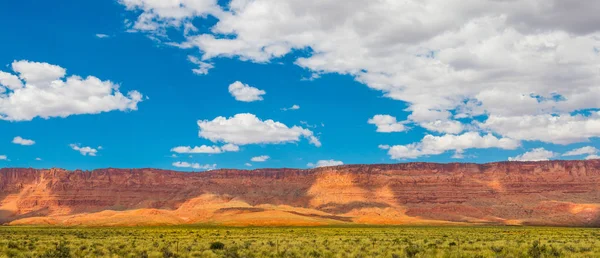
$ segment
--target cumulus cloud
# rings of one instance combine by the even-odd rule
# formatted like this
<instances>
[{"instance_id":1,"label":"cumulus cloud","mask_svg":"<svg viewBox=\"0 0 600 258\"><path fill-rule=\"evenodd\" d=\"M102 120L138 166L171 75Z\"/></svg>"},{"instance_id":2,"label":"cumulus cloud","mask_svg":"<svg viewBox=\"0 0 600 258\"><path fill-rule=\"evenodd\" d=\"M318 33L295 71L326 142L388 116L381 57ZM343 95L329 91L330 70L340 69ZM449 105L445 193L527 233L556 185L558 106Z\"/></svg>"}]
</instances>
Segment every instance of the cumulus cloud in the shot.
<instances>
[{"instance_id":1,"label":"cumulus cloud","mask_svg":"<svg viewBox=\"0 0 600 258\"><path fill-rule=\"evenodd\" d=\"M376 115L371 118L368 121L369 124L374 124L377 128L377 132L387 133L394 132L401 132L406 130L406 127L405 127L403 122L398 122L395 117L388 115Z\"/></svg>"},{"instance_id":2,"label":"cumulus cloud","mask_svg":"<svg viewBox=\"0 0 600 258\"><path fill-rule=\"evenodd\" d=\"M392 147L389 145L382 144L377 146L379 147L377 148L384 150L388 150Z\"/></svg>"},{"instance_id":3,"label":"cumulus cloud","mask_svg":"<svg viewBox=\"0 0 600 258\"><path fill-rule=\"evenodd\" d=\"M245 166L251 167L253 165L250 163L245 163Z\"/></svg>"},{"instance_id":4,"label":"cumulus cloud","mask_svg":"<svg viewBox=\"0 0 600 258\"><path fill-rule=\"evenodd\" d=\"M250 86L239 81L237 81L231 84L230 84L228 89L230 93L237 101L248 102L259 101L263 100L262 95L266 94L266 92L257 88Z\"/></svg>"},{"instance_id":5,"label":"cumulus cloud","mask_svg":"<svg viewBox=\"0 0 600 258\"><path fill-rule=\"evenodd\" d=\"M42 159L38 157L34 159L37 161L42 161Z\"/></svg>"},{"instance_id":6,"label":"cumulus cloud","mask_svg":"<svg viewBox=\"0 0 600 258\"><path fill-rule=\"evenodd\" d=\"M103 34L99 33L94 35L98 38L102 38L100 39L105 38L109 38L110 36L106 34Z\"/></svg>"},{"instance_id":7,"label":"cumulus cloud","mask_svg":"<svg viewBox=\"0 0 600 258\"><path fill-rule=\"evenodd\" d=\"M0 155L0 160L8 160L7 156L5 155Z\"/></svg>"},{"instance_id":8,"label":"cumulus cloud","mask_svg":"<svg viewBox=\"0 0 600 258\"><path fill-rule=\"evenodd\" d=\"M19 61L13 61L12 66L13 71L17 73L20 79L35 86L41 86L62 78L66 75L66 69L59 66L47 63L37 62L32 62L25 60ZM46 86L50 86L52 85L44 85Z\"/></svg>"},{"instance_id":9,"label":"cumulus cloud","mask_svg":"<svg viewBox=\"0 0 600 258\"><path fill-rule=\"evenodd\" d=\"M223 142L237 145L258 144L278 144L292 142L298 142L302 136L307 139L312 144L320 148L321 144L312 131L298 126L289 127L282 123L271 120L261 120L253 114L246 113L242 113L228 118L220 116L212 120L198 120L199 132L199 136L214 142Z\"/></svg>"},{"instance_id":10,"label":"cumulus cloud","mask_svg":"<svg viewBox=\"0 0 600 258\"><path fill-rule=\"evenodd\" d=\"M551 151L549 151L543 148L536 148L515 157L509 157L508 160L511 161L546 161L558 155L558 154Z\"/></svg>"},{"instance_id":11,"label":"cumulus cloud","mask_svg":"<svg viewBox=\"0 0 600 258\"><path fill-rule=\"evenodd\" d=\"M412 113L408 116L408 120L418 125L427 130L434 132L450 134L458 134L463 131L465 126L460 122L452 119L452 113L446 110L434 110L430 109L425 106L421 105L414 105L405 110Z\"/></svg>"},{"instance_id":12,"label":"cumulus cloud","mask_svg":"<svg viewBox=\"0 0 600 258\"><path fill-rule=\"evenodd\" d=\"M187 154L217 154L225 152L235 152L239 151L239 146L232 144L227 144L220 147L218 146L209 146L205 145L192 147L188 146L181 146L175 147L171 149L171 152L174 152L182 154L184 153Z\"/></svg>"},{"instance_id":13,"label":"cumulus cloud","mask_svg":"<svg viewBox=\"0 0 600 258\"><path fill-rule=\"evenodd\" d=\"M396 146L380 145L379 149L388 149L388 153L392 159L413 159L423 156L438 155L450 151L454 151L460 154L456 157L461 157L464 150L476 148L477 149L497 148L504 149L515 149L520 146L520 142L516 140L508 138L497 138L491 134L483 135L483 136L476 132L468 132L460 135L451 135L447 134L442 136L427 135L419 142L406 145L394 145Z\"/></svg>"},{"instance_id":14,"label":"cumulus cloud","mask_svg":"<svg viewBox=\"0 0 600 258\"><path fill-rule=\"evenodd\" d=\"M482 128L496 132L504 136L519 140L534 141L539 141L564 145L579 142L586 142L591 138L600 136L600 112L592 112L591 114L585 115L581 114L577 115L572 115L568 114L562 115L534 115L505 117L499 116L490 116L485 122L481 124Z\"/></svg>"},{"instance_id":15,"label":"cumulus cloud","mask_svg":"<svg viewBox=\"0 0 600 258\"><path fill-rule=\"evenodd\" d=\"M591 160L600 159L600 156L598 155L593 154L595 155L590 155L585 158L587 160Z\"/></svg>"},{"instance_id":16,"label":"cumulus cloud","mask_svg":"<svg viewBox=\"0 0 600 258\"><path fill-rule=\"evenodd\" d=\"M100 147L99 147L96 149L86 146L83 147L82 148L80 144L70 144L70 147L74 150L80 152L81 155L86 156L96 156L99 148L100 149L102 148Z\"/></svg>"},{"instance_id":17,"label":"cumulus cloud","mask_svg":"<svg viewBox=\"0 0 600 258\"><path fill-rule=\"evenodd\" d=\"M217 146L209 146L203 145L199 147L198 146L191 148L193 147L187 146L181 146L175 147L171 149L171 152L182 153L208 153L212 154L217 153L222 153L221 149Z\"/></svg>"},{"instance_id":18,"label":"cumulus cloud","mask_svg":"<svg viewBox=\"0 0 600 258\"><path fill-rule=\"evenodd\" d=\"M230 152L235 152L239 151L240 147L234 144L226 144L221 147L222 151L227 152L225 151Z\"/></svg>"},{"instance_id":19,"label":"cumulus cloud","mask_svg":"<svg viewBox=\"0 0 600 258\"><path fill-rule=\"evenodd\" d=\"M35 143L35 141L29 139L25 139L19 136L15 136L12 142L12 143L27 146L34 145Z\"/></svg>"},{"instance_id":20,"label":"cumulus cloud","mask_svg":"<svg viewBox=\"0 0 600 258\"><path fill-rule=\"evenodd\" d=\"M460 149L456 149L452 157L454 159L463 159L464 157L464 150Z\"/></svg>"},{"instance_id":21,"label":"cumulus cloud","mask_svg":"<svg viewBox=\"0 0 600 258\"><path fill-rule=\"evenodd\" d=\"M457 121L451 120L436 120L434 121L428 121L419 123L420 126L428 130L433 132L453 134L457 134L461 133L464 129L464 125Z\"/></svg>"},{"instance_id":22,"label":"cumulus cloud","mask_svg":"<svg viewBox=\"0 0 600 258\"><path fill-rule=\"evenodd\" d=\"M214 68L214 65L210 63L202 61L196 57L194 56L188 56L188 61L189 61L194 64L198 65L198 68L196 68L192 69L193 73L199 75L206 75L210 69Z\"/></svg>"},{"instance_id":23,"label":"cumulus cloud","mask_svg":"<svg viewBox=\"0 0 600 258\"><path fill-rule=\"evenodd\" d=\"M307 166L310 167L324 167L335 166L339 166L345 164L341 161L333 160L319 160L316 164L314 163L308 163Z\"/></svg>"},{"instance_id":24,"label":"cumulus cloud","mask_svg":"<svg viewBox=\"0 0 600 258\"><path fill-rule=\"evenodd\" d=\"M260 156L253 157L252 156L251 161L256 162L263 162L267 161L270 157L266 155L262 155Z\"/></svg>"},{"instance_id":25,"label":"cumulus cloud","mask_svg":"<svg viewBox=\"0 0 600 258\"><path fill-rule=\"evenodd\" d=\"M130 91L125 95L119 91L119 85L115 84L110 81L103 81L91 75L85 78L74 75L65 78L66 70L60 66L44 63L23 60L12 62L12 69L19 77L0 71L0 87L1 91L0 96L0 120L19 121L29 121L36 117L40 117L45 119L53 117L65 117L80 114L94 114L116 110L124 111L137 110L137 104L143 100L142 94L137 91Z\"/></svg>"},{"instance_id":26,"label":"cumulus cloud","mask_svg":"<svg viewBox=\"0 0 600 258\"><path fill-rule=\"evenodd\" d=\"M19 77L15 75L1 71L0 72L0 93L4 93L8 90L14 90L18 89L23 88L23 83Z\"/></svg>"},{"instance_id":27,"label":"cumulus cloud","mask_svg":"<svg viewBox=\"0 0 600 258\"><path fill-rule=\"evenodd\" d=\"M597 13L600 1L525 0L521 1L482 0L478 1L444 0L421 1L415 0L401 1L233 0L223 9L213 0L199 1L193 5L190 0L177 0L166 3L150 0L120 0L128 8L140 14L133 28L156 34L167 28L183 28L184 41L174 43L177 47L198 49L203 61L224 57L262 63L287 55L298 49L309 49L306 54L296 57L295 64L314 74L338 73L352 76L358 81L390 98L406 102L409 121L434 133L457 134L471 130L465 126L483 119L477 126L496 135L526 141L539 141L562 144L587 141L599 135L597 115L572 115L581 111L599 109L600 89L600 19ZM210 30L191 32L184 27L191 19L213 15L218 20Z\"/></svg>"},{"instance_id":28,"label":"cumulus cloud","mask_svg":"<svg viewBox=\"0 0 600 258\"><path fill-rule=\"evenodd\" d=\"M584 147L572 150L561 155L564 156L572 156L589 155L593 155L597 153L598 153L599 150L596 148L591 146L587 146L585 147Z\"/></svg>"},{"instance_id":29,"label":"cumulus cloud","mask_svg":"<svg viewBox=\"0 0 600 258\"><path fill-rule=\"evenodd\" d=\"M180 0L166 1L144 0L120 0L118 1L129 10L136 11L141 11L140 15L134 23L131 29L139 31L146 31L160 34L164 33L165 28L170 27L188 27L188 31L192 30L191 20L195 17L205 17L210 14L218 16L221 11L216 0Z\"/></svg>"},{"instance_id":30,"label":"cumulus cloud","mask_svg":"<svg viewBox=\"0 0 600 258\"><path fill-rule=\"evenodd\" d=\"M281 110L285 111L292 110L296 110L300 109L300 106L295 104L290 107L288 108L282 108Z\"/></svg>"},{"instance_id":31,"label":"cumulus cloud","mask_svg":"<svg viewBox=\"0 0 600 258\"><path fill-rule=\"evenodd\" d=\"M204 164L204 165L197 163L191 163L178 161L173 163L172 162L172 166L180 168L191 168L201 170L212 170L216 169L217 165L215 164Z\"/></svg>"}]
</instances>

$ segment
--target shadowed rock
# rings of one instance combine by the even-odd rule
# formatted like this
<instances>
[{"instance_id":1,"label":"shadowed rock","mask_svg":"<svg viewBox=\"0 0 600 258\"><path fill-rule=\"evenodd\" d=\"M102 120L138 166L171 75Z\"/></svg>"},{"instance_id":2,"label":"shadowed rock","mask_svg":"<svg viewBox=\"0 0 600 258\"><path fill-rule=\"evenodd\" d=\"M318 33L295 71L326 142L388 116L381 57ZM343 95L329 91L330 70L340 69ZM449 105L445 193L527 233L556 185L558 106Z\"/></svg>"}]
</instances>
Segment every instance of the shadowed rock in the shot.
<instances>
[{"instance_id":1,"label":"shadowed rock","mask_svg":"<svg viewBox=\"0 0 600 258\"><path fill-rule=\"evenodd\" d=\"M294 169L220 170L198 173L190 173L153 169L101 169L90 171L54 169L30 169L8 168L0 169L0 222L14 224L115 225L143 225L200 223L270 225L322 225L340 223L392 224L436 224L453 223L600 226L600 160L582 161L512 162L481 164L453 163L449 164L415 163L368 165L349 165L302 170Z\"/></svg>"}]
</instances>

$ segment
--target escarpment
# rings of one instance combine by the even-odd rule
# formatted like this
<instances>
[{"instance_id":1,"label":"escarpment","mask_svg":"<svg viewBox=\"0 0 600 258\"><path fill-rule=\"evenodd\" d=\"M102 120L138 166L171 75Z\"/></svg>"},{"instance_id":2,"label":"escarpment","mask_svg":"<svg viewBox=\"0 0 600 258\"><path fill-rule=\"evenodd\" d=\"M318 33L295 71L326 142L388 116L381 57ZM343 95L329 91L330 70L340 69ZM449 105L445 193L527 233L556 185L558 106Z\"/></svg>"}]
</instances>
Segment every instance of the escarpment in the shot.
<instances>
[{"instance_id":1,"label":"escarpment","mask_svg":"<svg viewBox=\"0 0 600 258\"><path fill-rule=\"evenodd\" d=\"M581 161L507 162L483 164L454 163L450 164L414 163L376 165L349 165L302 170L294 169L222 170L192 173L153 169L101 169L90 171L69 171L61 169L32 169L6 168L0 169L0 221L4 224L109 225L148 225L204 223L234 225L295 225L362 224L500 224L525 225L600 226L600 160Z\"/></svg>"}]
</instances>

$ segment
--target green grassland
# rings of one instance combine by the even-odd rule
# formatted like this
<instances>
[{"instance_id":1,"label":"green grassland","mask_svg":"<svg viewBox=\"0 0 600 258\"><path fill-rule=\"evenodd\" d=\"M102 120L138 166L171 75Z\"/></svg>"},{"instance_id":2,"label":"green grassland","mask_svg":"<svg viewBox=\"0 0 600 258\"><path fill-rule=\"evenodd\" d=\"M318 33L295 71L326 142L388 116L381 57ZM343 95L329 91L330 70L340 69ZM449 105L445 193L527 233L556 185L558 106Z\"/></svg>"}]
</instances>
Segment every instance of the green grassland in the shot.
<instances>
[{"instance_id":1,"label":"green grassland","mask_svg":"<svg viewBox=\"0 0 600 258\"><path fill-rule=\"evenodd\" d=\"M0 257L391 257L600 257L600 229L586 228L510 227L215 227L207 226L165 227L139 227L99 228L13 227L0 227Z\"/></svg>"}]
</instances>

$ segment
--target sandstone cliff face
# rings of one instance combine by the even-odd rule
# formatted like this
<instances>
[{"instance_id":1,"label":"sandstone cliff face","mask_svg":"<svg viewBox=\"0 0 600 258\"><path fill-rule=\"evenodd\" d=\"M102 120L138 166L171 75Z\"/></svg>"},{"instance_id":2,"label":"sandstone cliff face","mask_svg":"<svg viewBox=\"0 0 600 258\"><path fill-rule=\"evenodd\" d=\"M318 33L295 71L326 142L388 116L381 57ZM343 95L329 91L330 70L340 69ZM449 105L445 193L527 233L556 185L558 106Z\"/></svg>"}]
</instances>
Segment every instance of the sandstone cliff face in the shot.
<instances>
[{"instance_id":1,"label":"sandstone cliff face","mask_svg":"<svg viewBox=\"0 0 600 258\"><path fill-rule=\"evenodd\" d=\"M581 226L600 226L600 160L583 161L509 162L482 164L447 164L413 163L385 165L351 165L303 170L290 169L230 170L190 173L151 169L102 169L91 171L68 171L60 169L37 170L4 168L0 170L0 222L12 224L115 225L137 225L207 223L242 225L311 225L355 223L376 224L438 224L461 223L558 225Z\"/></svg>"}]
</instances>

